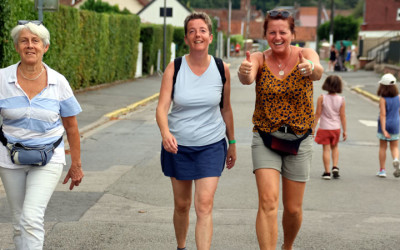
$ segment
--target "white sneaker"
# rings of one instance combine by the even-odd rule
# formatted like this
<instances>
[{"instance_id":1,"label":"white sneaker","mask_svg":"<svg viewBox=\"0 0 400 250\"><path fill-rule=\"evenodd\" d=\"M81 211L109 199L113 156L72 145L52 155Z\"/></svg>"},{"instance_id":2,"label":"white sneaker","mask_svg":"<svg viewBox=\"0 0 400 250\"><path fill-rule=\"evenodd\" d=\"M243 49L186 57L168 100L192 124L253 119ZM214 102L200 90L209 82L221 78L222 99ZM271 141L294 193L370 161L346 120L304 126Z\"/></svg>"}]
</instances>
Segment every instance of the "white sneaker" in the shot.
<instances>
[{"instance_id":1,"label":"white sneaker","mask_svg":"<svg viewBox=\"0 0 400 250\"><path fill-rule=\"evenodd\" d=\"M395 172L394 170L393 174L396 178L400 177L400 171L399 167L400 163L398 159L397 158L393 160L393 167L395 168Z\"/></svg>"},{"instance_id":2,"label":"white sneaker","mask_svg":"<svg viewBox=\"0 0 400 250\"><path fill-rule=\"evenodd\" d=\"M382 170L378 172L377 175L378 176L384 178L386 178L386 171L384 170Z\"/></svg>"}]
</instances>

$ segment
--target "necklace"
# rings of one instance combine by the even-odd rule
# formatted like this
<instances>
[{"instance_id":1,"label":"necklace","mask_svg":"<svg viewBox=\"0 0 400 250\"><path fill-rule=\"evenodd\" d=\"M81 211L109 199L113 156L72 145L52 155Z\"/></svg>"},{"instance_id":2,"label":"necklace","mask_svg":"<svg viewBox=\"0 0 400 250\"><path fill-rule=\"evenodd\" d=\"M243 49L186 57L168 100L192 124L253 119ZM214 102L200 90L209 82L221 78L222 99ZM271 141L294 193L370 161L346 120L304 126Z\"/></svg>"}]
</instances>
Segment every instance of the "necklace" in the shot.
<instances>
[{"instance_id":1,"label":"necklace","mask_svg":"<svg viewBox=\"0 0 400 250\"><path fill-rule=\"evenodd\" d=\"M33 81L39 78L44 71L44 67L42 67L42 69L40 73L35 77L33 78L29 78L27 77L23 74L21 69L19 70L23 78L30 81Z\"/></svg>"},{"instance_id":2,"label":"necklace","mask_svg":"<svg viewBox=\"0 0 400 250\"><path fill-rule=\"evenodd\" d=\"M286 69L287 64L286 62L284 66L281 70L282 64L279 64L275 57L274 56L275 61L276 61L279 68L279 75L282 76L285 74L284 71L285 67ZM290 53L288 58L290 58L287 60L290 60L291 55L292 51L290 48Z\"/></svg>"}]
</instances>

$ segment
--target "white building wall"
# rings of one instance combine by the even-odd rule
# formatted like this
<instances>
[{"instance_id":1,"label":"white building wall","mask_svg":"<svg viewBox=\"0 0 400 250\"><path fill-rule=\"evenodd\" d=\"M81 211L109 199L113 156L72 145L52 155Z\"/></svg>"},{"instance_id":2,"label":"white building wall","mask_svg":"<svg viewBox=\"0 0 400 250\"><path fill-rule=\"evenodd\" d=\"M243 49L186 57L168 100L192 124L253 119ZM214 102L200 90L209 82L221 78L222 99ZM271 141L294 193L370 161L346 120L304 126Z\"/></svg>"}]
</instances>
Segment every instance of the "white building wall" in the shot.
<instances>
[{"instance_id":1,"label":"white building wall","mask_svg":"<svg viewBox=\"0 0 400 250\"><path fill-rule=\"evenodd\" d=\"M160 8L164 8L164 0L157 0L152 3L139 14L142 23L146 23L163 24L164 22L164 17L160 17ZM172 8L172 17L166 17L166 24L170 24L179 27L183 27L186 16L191 13L179 3L175 0L166 0L166 8Z\"/></svg>"}]
</instances>

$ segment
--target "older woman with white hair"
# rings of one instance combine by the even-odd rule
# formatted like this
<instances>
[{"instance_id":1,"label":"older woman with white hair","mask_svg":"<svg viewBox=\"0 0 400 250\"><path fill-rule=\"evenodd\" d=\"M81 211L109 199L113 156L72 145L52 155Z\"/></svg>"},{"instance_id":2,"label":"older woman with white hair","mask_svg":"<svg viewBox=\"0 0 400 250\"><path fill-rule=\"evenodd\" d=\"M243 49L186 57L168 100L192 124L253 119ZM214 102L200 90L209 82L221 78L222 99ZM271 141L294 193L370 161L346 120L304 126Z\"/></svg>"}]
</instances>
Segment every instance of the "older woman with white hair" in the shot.
<instances>
[{"instance_id":1,"label":"older woman with white hair","mask_svg":"<svg viewBox=\"0 0 400 250\"><path fill-rule=\"evenodd\" d=\"M80 148L80 139L76 115L82 111L66 78L43 63L42 58L49 48L50 42L50 33L40 21L19 21L17 26L11 32L15 48L20 56L20 62L0 70L0 112L3 122L0 133L0 176L4 186L12 213L14 232L14 242L17 249L42 249L44 241L44 212L62 173L63 167L66 163L63 136L64 132L66 132L71 154L71 166L64 180L65 185L71 178L70 190L81 183L84 174L81 167Z\"/></svg>"}]
</instances>

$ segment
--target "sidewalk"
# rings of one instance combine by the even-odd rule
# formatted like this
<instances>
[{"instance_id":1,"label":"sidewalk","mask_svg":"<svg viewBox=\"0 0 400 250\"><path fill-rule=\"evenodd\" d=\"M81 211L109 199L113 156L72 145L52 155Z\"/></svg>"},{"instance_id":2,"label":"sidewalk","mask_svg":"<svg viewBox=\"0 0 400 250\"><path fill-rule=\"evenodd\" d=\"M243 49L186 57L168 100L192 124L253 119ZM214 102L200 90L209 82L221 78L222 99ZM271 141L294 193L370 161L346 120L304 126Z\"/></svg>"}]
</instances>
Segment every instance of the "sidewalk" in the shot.
<instances>
[{"instance_id":1,"label":"sidewalk","mask_svg":"<svg viewBox=\"0 0 400 250\"><path fill-rule=\"evenodd\" d=\"M77 116L78 124L81 135L90 130L110 120L115 119L121 115L129 112L150 101L157 99L161 84L161 77L157 75L140 78L127 82L106 84L94 88L76 92L75 95L82 108L83 111Z\"/></svg>"}]
</instances>

